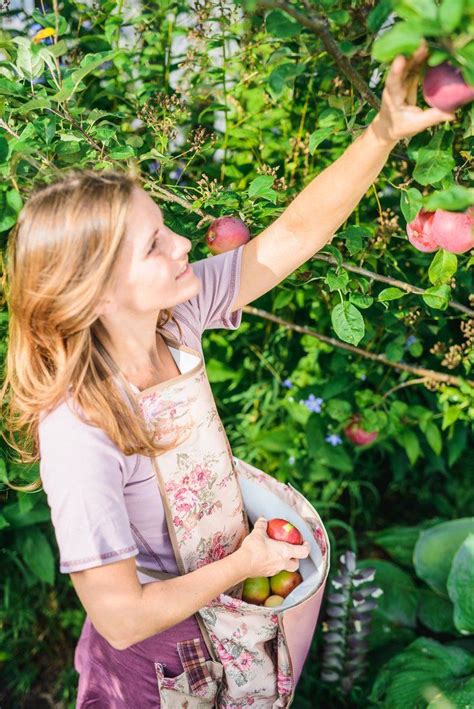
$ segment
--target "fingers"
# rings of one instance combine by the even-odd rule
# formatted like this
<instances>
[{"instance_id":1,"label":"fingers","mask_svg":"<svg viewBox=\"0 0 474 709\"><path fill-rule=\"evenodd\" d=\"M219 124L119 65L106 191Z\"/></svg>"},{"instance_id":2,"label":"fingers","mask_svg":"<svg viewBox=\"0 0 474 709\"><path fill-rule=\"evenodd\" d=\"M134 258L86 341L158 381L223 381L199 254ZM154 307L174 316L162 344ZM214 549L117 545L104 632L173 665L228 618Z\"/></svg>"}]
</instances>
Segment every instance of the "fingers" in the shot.
<instances>
[{"instance_id":1,"label":"fingers","mask_svg":"<svg viewBox=\"0 0 474 709\"><path fill-rule=\"evenodd\" d=\"M284 570L291 572L294 572L298 570L299 566L299 561L295 559L290 559L290 560L286 565Z\"/></svg>"},{"instance_id":2,"label":"fingers","mask_svg":"<svg viewBox=\"0 0 474 709\"><path fill-rule=\"evenodd\" d=\"M294 558L301 559L306 558L309 554L311 548L309 542L305 542L301 545L294 545L286 544L286 550L289 556Z\"/></svg>"},{"instance_id":3,"label":"fingers","mask_svg":"<svg viewBox=\"0 0 474 709\"><path fill-rule=\"evenodd\" d=\"M266 530L267 526L267 522L266 518L262 516L257 519L254 524L254 529L256 528Z\"/></svg>"},{"instance_id":4,"label":"fingers","mask_svg":"<svg viewBox=\"0 0 474 709\"><path fill-rule=\"evenodd\" d=\"M446 121L450 121L455 119L455 114L449 113L436 108L430 108L419 112L417 116L413 118L413 129L419 132L433 126Z\"/></svg>"}]
</instances>

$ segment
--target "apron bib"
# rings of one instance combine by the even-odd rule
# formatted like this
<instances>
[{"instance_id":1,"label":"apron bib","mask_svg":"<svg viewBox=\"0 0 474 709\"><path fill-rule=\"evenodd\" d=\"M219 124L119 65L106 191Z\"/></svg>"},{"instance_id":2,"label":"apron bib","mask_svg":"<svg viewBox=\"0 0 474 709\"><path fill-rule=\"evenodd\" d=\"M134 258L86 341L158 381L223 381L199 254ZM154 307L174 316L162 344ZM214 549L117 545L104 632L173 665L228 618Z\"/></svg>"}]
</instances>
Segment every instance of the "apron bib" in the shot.
<instances>
[{"instance_id":1,"label":"apron bib","mask_svg":"<svg viewBox=\"0 0 474 709\"><path fill-rule=\"evenodd\" d=\"M152 459L164 507L169 533L180 574L185 574L235 552L249 533L249 519L253 524L259 516L284 518L295 524L311 546L310 556L299 563L303 581L278 608L268 608L241 601L242 583L227 590L195 614L212 660L206 661L201 652L199 639L179 643L177 648L185 671L177 678L164 677L162 664L155 663L161 707L179 708L217 707L224 709L252 706L259 709L289 707L313 637L329 569L328 538L318 514L314 508L299 492L233 455L216 407L201 354L165 336L166 344L195 356L199 362L188 372L136 394L140 409L149 429L161 444L175 443L172 449ZM160 579L172 578L170 574L138 567L139 571Z\"/></svg>"}]
</instances>

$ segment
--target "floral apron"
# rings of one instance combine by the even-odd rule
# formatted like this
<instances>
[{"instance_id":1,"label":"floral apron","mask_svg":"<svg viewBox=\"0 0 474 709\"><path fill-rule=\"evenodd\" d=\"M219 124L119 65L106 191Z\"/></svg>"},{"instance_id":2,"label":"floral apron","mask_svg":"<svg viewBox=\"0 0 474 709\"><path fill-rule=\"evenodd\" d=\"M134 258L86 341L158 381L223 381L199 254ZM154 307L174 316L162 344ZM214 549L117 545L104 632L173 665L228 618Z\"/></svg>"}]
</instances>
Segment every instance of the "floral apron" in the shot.
<instances>
[{"instance_id":1,"label":"floral apron","mask_svg":"<svg viewBox=\"0 0 474 709\"><path fill-rule=\"evenodd\" d=\"M212 707L226 709L253 706L259 709L289 707L313 637L328 573L328 538L317 512L300 493L245 462L234 457L216 407L201 354L166 336L167 344L198 357L198 364L187 372L156 386L137 393L139 407L149 427L161 444L179 439L172 449L152 459L164 507L169 533L180 574L186 574L235 552L249 532L249 519L253 524L258 516L285 518L295 523L311 545L310 557L299 562L303 581L277 609L247 603L241 600L242 583L228 590L199 610L196 616L212 660L205 660L198 639L178 643L177 649L183 665L184 673L174 678L164 677L163 665L155 663L161 706L190 709ZM138 567L139 571L160 579L172 578L170 574Z\"/></svg>"}]
</instances>

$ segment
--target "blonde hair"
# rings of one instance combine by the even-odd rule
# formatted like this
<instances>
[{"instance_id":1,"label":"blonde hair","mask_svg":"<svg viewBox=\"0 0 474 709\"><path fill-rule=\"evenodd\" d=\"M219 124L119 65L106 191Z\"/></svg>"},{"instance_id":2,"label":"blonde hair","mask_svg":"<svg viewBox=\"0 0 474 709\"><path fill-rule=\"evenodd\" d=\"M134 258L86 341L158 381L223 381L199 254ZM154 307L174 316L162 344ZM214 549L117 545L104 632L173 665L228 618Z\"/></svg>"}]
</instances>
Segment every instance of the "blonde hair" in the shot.
<instances>
[{"instance_id":1,"label":"blonde hair","mask_svg":"<svg viewBox=\"0 0 474 709\"><path fill-rule=\"evenodd\" d=\"M140 186L132 175L114 170L95 172L91 170L73 170L51 184L36 188L23 207L16 226L10 231L7 248L7 268L3 270L2 282L9 311L8 345L4 381L1 389L3 424L10 436L4 440L20 455L19 463L36 463L39 459L39 421L69 395L82 409L81 419L104 430L123 453L156 456L174 446L175 442L164 447L156 444L141 415L135 395L107 350L108 334L95 312L105 285L111 278L125 234L127 212L134 187ZM160 312L157 328L174 319L171 308ZM35 491L42 486L39 478L23 488L8 483L14 490ZM114 379L117 375L122 381L129 403L124 398Z\"/></svg>"}]
</instances>

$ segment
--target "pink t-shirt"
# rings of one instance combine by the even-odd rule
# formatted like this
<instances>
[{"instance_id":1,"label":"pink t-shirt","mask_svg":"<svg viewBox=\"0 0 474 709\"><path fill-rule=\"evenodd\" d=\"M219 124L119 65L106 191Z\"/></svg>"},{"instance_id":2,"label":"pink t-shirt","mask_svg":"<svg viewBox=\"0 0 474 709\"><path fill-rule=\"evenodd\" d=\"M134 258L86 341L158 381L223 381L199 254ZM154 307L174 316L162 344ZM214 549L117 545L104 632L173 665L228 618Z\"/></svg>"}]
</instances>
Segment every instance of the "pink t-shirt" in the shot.
<instances>
[{"instance_id":1,"label":"pink t-shirt","mask_svg":"<svg viewBox=\"0 0 474 709\"><path fill-rule=\"evenodd\" d=\"M150 459L138 454L127 456L114 444L102 429L86 424L75 414L68 401L64 401L40 421L39 429L40 453L40 474L47 497L60 555L60 572L69 573L135 556L141 566L178 574L156 478ZM220 328L237 329L241 323L242 310L229 311L240 286L240 272L243 246L236 249L192 263L193 270L201 281L201 289L195 297L174 307L173 312L182 329L182 343L202 354L201 335L204 330ZM179 340L179 331L172 321L162 328ZM152 581L151 577L138 575L142 583Z\"/></svg>"}]
</instances>

